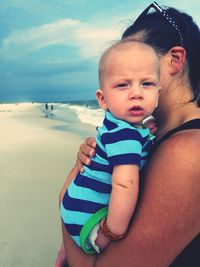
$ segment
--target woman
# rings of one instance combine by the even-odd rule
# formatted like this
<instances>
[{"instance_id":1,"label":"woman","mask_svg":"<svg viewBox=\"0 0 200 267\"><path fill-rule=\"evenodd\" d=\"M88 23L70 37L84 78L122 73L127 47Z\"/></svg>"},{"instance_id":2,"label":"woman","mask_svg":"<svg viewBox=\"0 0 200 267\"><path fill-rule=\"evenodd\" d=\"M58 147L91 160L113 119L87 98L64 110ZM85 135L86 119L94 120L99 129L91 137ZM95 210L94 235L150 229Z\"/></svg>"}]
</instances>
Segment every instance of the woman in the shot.
<instances>
[{"instance_id":1,"label":"woman","mask_svg":"<svg viewBox=\"0 0 200 267\"><path fill-rule=\"evenodd\" d=\"M122 241L112 242L103 254L97 258L83 253L73 243L63 227L63 237L67 261L71 267L81 266L92 267L119 267L123 266L130 267L150 266L154 267L173 266L200 266L200 257L195 250L200 247L200 141L200 109L198 105L198 98L200 90L200 34L199 29L193 21L191 17L172 8L163 9L154 2L141 14L134 24L125 31L122 38L131 36L152 46L160 54L161 78L161 90L158 108L154 114L159 124L159 129L156 134L158 142L151 154L141 180L143 188L140 194L140 200L128 234ZM81 147L78 160L87 164L88 158L95 150L95 140L91 138ZM60 195L62 197L70 181L77 174L79 161L72 171ZM153 13L148 13L152 7Z\"/></svg>"}]
</instances>

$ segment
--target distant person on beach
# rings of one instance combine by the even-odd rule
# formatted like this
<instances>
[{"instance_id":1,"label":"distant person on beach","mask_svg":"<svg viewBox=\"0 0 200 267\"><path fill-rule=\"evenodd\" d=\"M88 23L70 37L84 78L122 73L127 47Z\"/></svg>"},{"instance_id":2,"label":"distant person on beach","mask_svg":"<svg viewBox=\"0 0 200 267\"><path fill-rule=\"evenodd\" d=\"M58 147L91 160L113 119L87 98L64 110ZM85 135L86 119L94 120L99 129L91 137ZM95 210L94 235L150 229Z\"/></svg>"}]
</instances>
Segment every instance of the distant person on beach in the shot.
<instances>
[{"instance_id":1,"label":"distant person on beach","mask_svg":"<svg viewBox=\"0 0 200 267\"><path fill-rule=\"evenodd\" d=\"M46 101L45 106L45 114L47 118L48 116L48 111L49 113L48 107L48 103Z\"/></svg>"},{"instance_id":2,"label":"distant person on beach","mask_svg":"<svg viewBox=\"0 0 200 267\"><path fill-rule=\"evenodd\" d=\"M54 108L53 104L51 104L51 116L53 116L53 112Z\"/></svg>"},{"instance_id":3,"label":"distant person on beach","mask_svg":"<svg viewBox=\"0 0 200 267\"><path fill-rule=\"evenodd\" d=\"M99 255L88 255L82 252L72 241L64 225L63 232L64 250L69 266L106 267L184 267L200 267L200 255L199 251L200 241L200 117L200 31L193 18L186 13L171 7L162 7L153 1L123 33L122 40L130 37L146 43L156 50L160 59L160 82L162 89L160 93L158 106L153 114L159 126L156 135L156 142L140 175L140 197L126 237L121 242L111 242L104 252ZM76 164L69 174L65 184L60 194L60 201L62 201L64 192L83 164L88 165L93 164L91 157L98 153L98 145L94 138L87 138L85 143L81 145ZM134 62L135 58L131 56L129 60Z\"/></svg>"},{"instance_id":4,"label":"distant person on beach","mask_svg":"<svg viewBox=\"0 0 200 267\"><path fill-rule=\"evenodd\" d=\"M109 243L112 240L121 240L126 236L129 224L137 203L139 187L139 171L143 166L149 150L153 144L153 137L148 128L146 128L141 122L150 115L157 106L160 88L159 83L159 58L153 49L149 46L145 44L131 39L127 39L117 43L107 50L100 59L99 68L99 77L101 89L97 90L96 95L100 107L106 111L102 127L97 128L98 134L96 140L98 145L96 156L92 159L92 163L84 172L77 175L65 193L60 206L62 220L64 225L74 241L88 254L100 253Z\"/></svg>"}]
</instances>

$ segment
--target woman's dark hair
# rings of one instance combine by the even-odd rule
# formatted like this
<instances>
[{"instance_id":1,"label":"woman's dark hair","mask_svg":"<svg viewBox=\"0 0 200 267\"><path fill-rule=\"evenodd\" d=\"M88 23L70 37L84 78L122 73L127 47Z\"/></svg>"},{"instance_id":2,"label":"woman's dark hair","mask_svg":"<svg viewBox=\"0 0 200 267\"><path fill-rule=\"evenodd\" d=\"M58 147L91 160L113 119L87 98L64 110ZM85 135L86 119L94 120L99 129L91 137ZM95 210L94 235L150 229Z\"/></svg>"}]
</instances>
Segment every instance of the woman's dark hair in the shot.
<instances>
[{"instance_id":1,"label":"woman's dark hair","mask_svg":"<svg viewBox=\"0 0 200 267\"><path fill-rule=\"evenodd\" d=\"M159 54L163 55L167 53L171 48L175 46L180 45L180 37L176 29L164 18L162 14L157 11L149 13L143 16L125 30L123 34L122 39L133 35L140 32L141 36L140 40L148 44L154 48ZM194 22L192 17L185 13L181 12L176 9L168 7L166 7L163 9L166 13L175 22L179 29L181 33L183 40L183 45L186 50L187 56L187 61L189 72L189 77L192 89L194 94L194 98L192 101L197 101L200 107L200 31L198 26Z\"/></svg>"}]
</instances>

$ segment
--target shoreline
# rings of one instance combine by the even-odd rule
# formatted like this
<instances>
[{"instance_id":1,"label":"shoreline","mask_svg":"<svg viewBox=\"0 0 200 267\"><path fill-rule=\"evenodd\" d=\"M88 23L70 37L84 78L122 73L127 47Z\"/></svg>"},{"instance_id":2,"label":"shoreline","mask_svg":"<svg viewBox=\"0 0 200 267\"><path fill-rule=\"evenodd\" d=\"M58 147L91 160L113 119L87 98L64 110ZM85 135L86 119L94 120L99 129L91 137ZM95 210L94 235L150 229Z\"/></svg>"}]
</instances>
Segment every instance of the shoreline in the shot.
<instances>
[{"instance_id":1,"label":"shoreline","mask_svg":"<svg viewBox=\"0 0 200 267\"><path fill-rule=\"evenodd\" d=\"M35 104L23 105L19 105L11 107L6 110L0 112L1 128L0 149L0 206L0 216L2 219L0 225L0 266L14 267L34 267L39 266L46 267L53 266L61 241L61 231L58 204L58 196L61 188L66 178L68 172L74 164L79 146L84 138L78 134L85 125L78 123L74 123L74 128L76 126L77 133L59 130L55 127L63 127L66 123L58 120L45 118L45 114L41 110L41 105Z\"/></svg>"}]
</instances>

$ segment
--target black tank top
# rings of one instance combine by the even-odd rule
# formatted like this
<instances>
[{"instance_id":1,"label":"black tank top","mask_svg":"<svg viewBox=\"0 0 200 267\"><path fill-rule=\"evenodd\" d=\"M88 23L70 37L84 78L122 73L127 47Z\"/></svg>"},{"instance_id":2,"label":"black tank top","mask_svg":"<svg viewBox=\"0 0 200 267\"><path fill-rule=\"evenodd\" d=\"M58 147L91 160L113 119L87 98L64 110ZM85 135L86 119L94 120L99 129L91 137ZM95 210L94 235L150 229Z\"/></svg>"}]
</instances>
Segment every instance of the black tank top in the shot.
<instances>
[{"instance_id":1,"label":"black tank top","mask_svg":"<svg viewBox=\"0 0 200 267\"><path fill-rule=\"evenodd\" d=\"M170 266L171 267L200 267L200 232L189 244L179 255L175 260ZM153 150L172 135L180 131L190 129L200 129L200 119L196 119L189 121L174 129L170 131L161 138L155 145Z\"/></svg>"}]
</instances>

